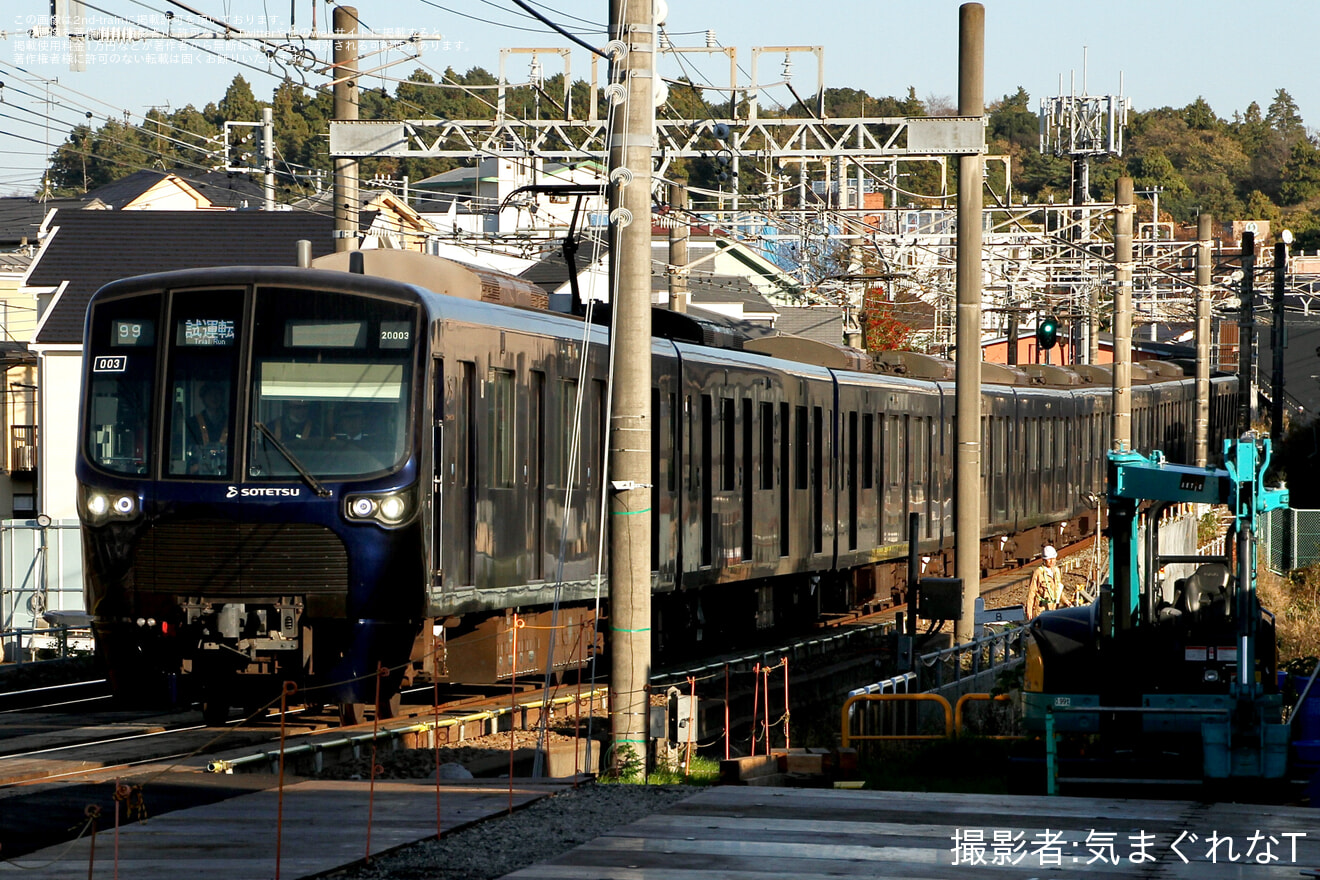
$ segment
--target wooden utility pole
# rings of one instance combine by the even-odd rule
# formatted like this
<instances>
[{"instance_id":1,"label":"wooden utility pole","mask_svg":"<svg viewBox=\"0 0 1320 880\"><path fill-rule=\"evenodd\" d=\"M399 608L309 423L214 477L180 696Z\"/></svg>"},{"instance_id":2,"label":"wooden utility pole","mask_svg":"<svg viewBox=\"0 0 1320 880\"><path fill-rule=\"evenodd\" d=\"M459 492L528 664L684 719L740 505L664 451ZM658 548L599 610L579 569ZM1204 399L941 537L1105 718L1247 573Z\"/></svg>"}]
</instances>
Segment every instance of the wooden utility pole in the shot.
<instances>
[{"instance_id":1,"label":"wooden utility pole","mask_svg":"<svg viewBox=\"0 0 1320 880\"><path fill-rule=\"evenodd\" d=\"M356 7L336 6L333 11L333 28L336 34L343 34L347 38L335 41L333 49L334 72L333 89L333 119L337 121L355 121L359 119L358 72L358 45L355 38L358 31L358 20ZM358 246L359 200L358 187L358 159L335 158L333 162L334 239L336 252L355 250Z\"/></svg>"},{"instance_id":2,"label":"wooden utility pole","mask_svg":"<svg viewBox=\"0 0 1320 880\"><path fill-rule=\"evenodd\" d=\"M955 575L963 581L962 614L954 629L958 643L970 642L975 636L975 602L979 596L980 578L981 334L983 157L979 154L964 154L959 156L959 178L957 198L957 280L956 438ZM959 9L959 116L980 117L984 112L983 78L984 60L984 7L979 3L965 3ZM917 547L916 536L909 536L910 547Z\"/></svg>"},{"instance_id":3,"label":"wooden utility pole","mask_svg":"<svg viewBox=\"0 0 1320 880\"><path fill-rule=\"evenodd\" d=\"M1209 397L1210 359L1210 332L1211 328L1210 297L1212 266L1212 238L1213 220L1210 214L1204 213L1198 216L1198 237L1196 255L1196 372L1195 465L1202 467L1208 466L1210 409Z\"/></svg>"},{"instance_id":4,"label":"wooden utility pole","mask_svg":"<svg viewBox=\"0 0 1320 880\"><path fill-rule=\"evenodd\" d=\"M1113 324L1114 363L1113 370L1113 406L1111 434L1114 450L1132 449L1131 386L1132 342L1132 245L1134 213L1134 189L1132 177L1119 177L1116 183L1116 211L1114 241L1115 285Z\"/></svg>"},{"instance_id":5,"label":"wooden utility pole","mask_svg":"<svg viewBox=\"0 0 1320 880\"><path fill-rule=\"evenodd\" d=\"M610 709L616 771L646 759L649 722L649 681L651 666L651 385L651 209L652 153L655 125L653 0L610 0L610 38L626 47L611 58L611 91L616 84L623 87L622 101L613 108L609 153L612 307L611 342L613 367L608 455L610 552L609 587Z\"/></svg>"}]
</instances>

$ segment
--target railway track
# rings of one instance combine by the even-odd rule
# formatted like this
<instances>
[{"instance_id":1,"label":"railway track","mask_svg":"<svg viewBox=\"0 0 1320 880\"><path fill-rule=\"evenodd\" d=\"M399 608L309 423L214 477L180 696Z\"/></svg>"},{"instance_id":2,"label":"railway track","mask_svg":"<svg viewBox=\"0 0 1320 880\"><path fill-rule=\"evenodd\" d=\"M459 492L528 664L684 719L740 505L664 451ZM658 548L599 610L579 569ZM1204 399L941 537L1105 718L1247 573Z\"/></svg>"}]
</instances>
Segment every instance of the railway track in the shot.
<instances>
[{"instance_id":1,"label":"railway track","mask_svg":"<svg viewBox=\"0 0 1320 880\"><path fill-rule=\"evenodd\" d=\"M26 711L48 711L81 712L109 702L112 698L109 683L103 678L92 679L54 684L4 692L0 692L0 715Z\"/></svg>"}]
</instances>

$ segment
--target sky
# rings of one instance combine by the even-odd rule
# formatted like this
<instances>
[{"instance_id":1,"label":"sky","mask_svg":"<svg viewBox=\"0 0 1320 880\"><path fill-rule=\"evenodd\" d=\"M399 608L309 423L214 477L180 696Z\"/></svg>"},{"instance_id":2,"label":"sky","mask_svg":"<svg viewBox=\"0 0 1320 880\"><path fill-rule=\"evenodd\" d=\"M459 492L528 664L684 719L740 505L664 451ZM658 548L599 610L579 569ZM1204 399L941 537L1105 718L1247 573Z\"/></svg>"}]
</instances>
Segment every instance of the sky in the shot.
<instances>
[{"instance_id":1,"label":"sky","mask_svg":"<svg viewBox=\"0 0 1320 880\"><path fill-rule=\"evenodd\" d=\"M1185 105L1202 96L1223 119L1255 102L1266 109L1280 87L1288 89L1308 126L1320 128L1320 3L1315 0L1256 0L1252 4L1214 0L985 0L985 94L988 102L1025 87L1036 110L1042 96L1125 93L1136 110ZM89 111L98 126L109 116L141 118L152 106L174 108L218 100L236 72L248 79L258 97L267 100L284 73L252 43L237 41L90 43L87 71L71 72L65 59L67 40L31 37L29 29L46 21L51 0L7 0L0 23L0 195L31 194L39 185L43 159ZM958 1L950 0L730 0L721 3L669 0L665 27L676 47L705 47L709 29L720 47L736 47L740 85L749 81L753 47L782 47L761 57L757 80L781 82L785 47L823 47L825 86L859 88L875 96L907 94L957 101ZM572 45L506 0L358 0L362 24L384 37L420 34L444 40L424 43L423 56L363 77L363 85L390 89L422 63L438 71L476 67L498 72L502 49L554 48ZM332 7L321 0L189 0L186 6L249 31L310 32L314 8L319 28L324 31ZM192 32L195 17L168 0L86 0L90 27L143 27L159 31ZM534 7L594 45L601 45L608 0L536 0ZM727 85L730 65L723 54L689 53L661 58L661 75ZM792 84L804 96L818 85L816 58L810 52L793 52ZM530 55L509 54L506 73L510 83L527 80ZM590 78L590 54L579 48L571 56L573 78ZM767 105L792 101L787 88L777 85L761 97ZM403 56L395 50L363 61L363 70ZM540 59L547 76L562 70L558 55ZM324 59L330 42L304 44ZM326 81L309 71L307 83Z\"/></svg>"}]
</instances>

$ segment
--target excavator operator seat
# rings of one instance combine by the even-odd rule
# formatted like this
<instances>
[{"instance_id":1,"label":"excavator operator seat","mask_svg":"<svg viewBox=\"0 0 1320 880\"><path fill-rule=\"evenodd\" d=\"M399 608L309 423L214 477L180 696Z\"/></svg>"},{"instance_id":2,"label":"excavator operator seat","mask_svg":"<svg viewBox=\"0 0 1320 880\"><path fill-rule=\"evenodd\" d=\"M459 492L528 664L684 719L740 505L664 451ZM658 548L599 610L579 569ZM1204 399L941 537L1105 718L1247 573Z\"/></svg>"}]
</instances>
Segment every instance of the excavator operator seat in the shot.
<instances>
[{"instance_id":1,"label":"excavator operator seat","mask_svg":"<svg viewBox=\"0 0 1320 880\"><path fill-rule=\"evenodd\" d=\"M1186 578L1179 601L1185 611L1202 619L1225 616L1227 612L1227 601L1228 587L1231 575L1227 566L1221 563L1207 563L1198 567L1193 574Z\"/></svg>"}]
</instances>

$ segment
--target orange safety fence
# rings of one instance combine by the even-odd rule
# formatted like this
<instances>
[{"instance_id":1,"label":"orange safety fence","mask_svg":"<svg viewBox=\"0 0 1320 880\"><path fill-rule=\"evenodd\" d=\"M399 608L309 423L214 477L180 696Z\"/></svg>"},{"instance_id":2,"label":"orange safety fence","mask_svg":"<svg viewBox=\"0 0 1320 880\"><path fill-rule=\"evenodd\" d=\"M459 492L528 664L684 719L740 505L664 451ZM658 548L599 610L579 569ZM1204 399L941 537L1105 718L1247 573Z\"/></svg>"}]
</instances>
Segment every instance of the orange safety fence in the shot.
<instances>
[{"instance_id":1,"label":"orange safety fence","mask_svg":"<svg viewBox=\"0 0 1320 880\"><path fill-rule=\"evenodd\" d=\"M993 695L982 693L969 693L961 696L957 701L954 711L954 729L957 736L963 736L963 708L966 703L972 701L1005 702L1012 702L1012 698L1006 694ZM1024 739L1027 737L1020 735L990 735L981 737L985 739L1010 740Z\"/></svg>"},{"instance_id":2,"label":"orange safety fence","mask_svg":"<svg viewBox=\"0 0 1320 880\"><path fill-rule=\"evenodd\" d=\"M942 696L935 694L858 694L849 697L844 703L841 713L842 747L848 748L853 741L915 741L944 739L953 736L954 724L953 710L948 700ZM943 706L945 718L945 734L854 734L850 733L851 709L853 705L860 702L933 702Z\"/></svg>"}]
</instances>

